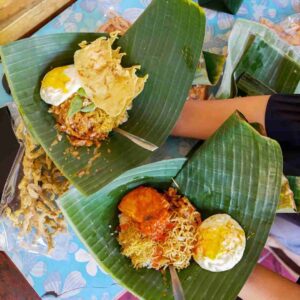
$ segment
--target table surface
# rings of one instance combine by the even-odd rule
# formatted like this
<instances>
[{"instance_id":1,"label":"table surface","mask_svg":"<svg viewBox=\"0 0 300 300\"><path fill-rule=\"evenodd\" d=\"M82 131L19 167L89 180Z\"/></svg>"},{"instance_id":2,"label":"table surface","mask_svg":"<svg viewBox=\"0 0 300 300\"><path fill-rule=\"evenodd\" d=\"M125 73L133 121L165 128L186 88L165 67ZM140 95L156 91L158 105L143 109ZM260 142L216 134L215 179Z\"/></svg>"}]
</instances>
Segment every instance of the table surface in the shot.
<instances>
[{"instance_id":1,"label":"table surface","mask_svg":"<svg viewBox=\"0 0 300 300\"><path fill-rule=\"evenodd\" d=\"M0 1L0 45L2 45L20 38L26 35L27 36L34 32L36 28L39 28L48 22L65 9L70 4L76 0L23 0L19 1L13 0L6 0L4 1Z\"/></svg>"},{"instance_id":2,"label":"table surface","mask_svg":"<svg viewBox=\"0 0 300 300\"><path fill-rule=\"evenodd\" d=\"M48 256L41 254L45 249L33 247L28 250L22 249L19 242L15 238L15 234L6 222L1 222L0 227L0 250L1 242L6 241L2 246L19 269L38 294L44 299L53 299L54 293L46 293L52 291L62 299L89 299L93 300L102 299L129 299L128 295L124 297L122 288L117 284L99 267L72 230L67 234L62 234L56 238L56 247ZM152 0L79 0L37 32L36 35L42 35L60 32L91 32L96 30L106 19L107 14L112 10L133 22ZM295 13L300 12L300 0L275 0L271 1L263 0L245 0L237 15L237 16L207 10L207 24L205 48L215 52L226 52L226 42L235 19L239 17L258 21L262 16L276 23ZM154 160L185 156L195 143L193 140L173 138L169 138L166 143L152 159ZM0 87L0 105L11 100ZM2 70L0 64L0 78L2 78ZM7 231L11 233L5 237Z\"/></svg>"},{"instance_id":3,"label":"table surface","mask_svg":"<svg viewBox=\"0 0 300 300\"><path fill-rule=\"evenodd\" d=\"M0 252L0 287L5 287L0 289L0 299L11 300L38 300L39 297L34 290L28 283L20 271L16 267L10 259L4 252Z\"/></svg>"}]
</instances>

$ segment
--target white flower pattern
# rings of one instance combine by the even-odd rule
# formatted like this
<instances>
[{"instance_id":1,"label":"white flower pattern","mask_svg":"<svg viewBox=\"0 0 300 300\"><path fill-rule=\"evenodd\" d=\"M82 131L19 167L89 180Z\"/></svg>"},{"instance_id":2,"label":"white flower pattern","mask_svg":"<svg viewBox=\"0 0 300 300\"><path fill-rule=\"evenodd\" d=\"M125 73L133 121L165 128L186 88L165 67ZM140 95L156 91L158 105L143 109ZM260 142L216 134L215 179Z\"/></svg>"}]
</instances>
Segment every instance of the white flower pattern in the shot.
<instances>
[{"instance_id":1,"label":"white flower pattern","mask_svg":"<svg viewBox=\"0 0 300 300\"><path fill-rule=\"evenodd\" d=\"M227 30L233 26L234 22L234 18L231 14L222 13L221 12L217 14L217 18L218 20L217 22L219 29L223 30Z\"/></svg>"},{"instance_id":2,"label":"white flower pattern","mask_svg":"<svg viewBox=\"0 0 300 300\"><path fill-rule=\"evenodd\" d=\"M98 265L94 258L85 250L84 249L80 249L75 253L75 257L76 261L81 262L87 263L86 266L86 271L90 276L94 276L93 277L97 275L98 269L102 271L101 272L106 274Z\"/></svg>"},{"instance_id":3,"label":"white flower pattern","mask_svg":"<svg viewBox=\"0 0 300 300\"><path fill-rule=\"evenodd\" d=\"M140 16L143 11L143 9L139 8L129 8L131 9L126 9L122 15L123 17L132 23L135 22L136 19Z\"/></svg>"},{"instance_id":4,"label":"white flower pattern","mask_svg":"<svg viewBox=\"0 0 300 300\"><path fill-rule=\"evenodd\" d=\"M267 7L267 2L268 1L264 0L258 2L255 0L250 1L252 2L254 14L253 16L255 20L259 21L264 15L264 13Z\"/></svg>"},{"instance_id":5,"label":"white flower pattern","mask_svg":"<svg viewBox=\"0 0 300 300\"><path fill-rule=\"evenodd\" d=\"M23 255L20 254L22 253L14 252L11 254L11 258L14 263L18 268L25 276L30 285L34 287L35 285L35 278L39 278L44 276L46 274L47 270L47 265L42 261L37 261L37 255L29 253L26 253Z\"/></svg>"},{"instance_id":6,"label":"white flower pattern","mask_svg":"<svg viewBox=\"0 0 300 300\"><path fill-rule=\"evenodd\" d=\"M61 274L57 272L51 273L48 278L44 281L44 288L46 293L44 294L48 295L51 295L51 293L55 293L60 299L68 299L80 293L80 290L85 287L86 287L86 281L83 277L81 273L78 271L73 271L68 274L65 279L63 284L61 277Z\"/></svg>"}]
</instances>

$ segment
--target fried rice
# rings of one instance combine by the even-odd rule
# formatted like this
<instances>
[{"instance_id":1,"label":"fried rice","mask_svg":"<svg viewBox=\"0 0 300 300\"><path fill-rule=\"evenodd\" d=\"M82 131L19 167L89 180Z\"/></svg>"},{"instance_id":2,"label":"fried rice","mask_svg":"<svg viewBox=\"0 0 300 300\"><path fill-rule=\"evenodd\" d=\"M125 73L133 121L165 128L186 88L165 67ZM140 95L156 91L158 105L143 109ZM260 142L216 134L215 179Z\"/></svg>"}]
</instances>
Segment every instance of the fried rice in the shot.
<instances>
[{"instance_id":1,"label":"fried rice","mask_svg":"<svg viewBox=\"0 0 300 300\"><path fill-rule=\"evenodd\" d=\"M111 131L127 120L127 112L125 112L116 117L112 117L107 114L102 110L97 108L91 112L79 112L75 113L73 117L68 117L68 112L70 107L71 99L70 99L58 106L52 106L49 111L53 114L56 120L58 130L67 134L67 137L73 146L90 146L94 145L99 146L101 141L106 139Z\"/></svg>"}]
</instances>

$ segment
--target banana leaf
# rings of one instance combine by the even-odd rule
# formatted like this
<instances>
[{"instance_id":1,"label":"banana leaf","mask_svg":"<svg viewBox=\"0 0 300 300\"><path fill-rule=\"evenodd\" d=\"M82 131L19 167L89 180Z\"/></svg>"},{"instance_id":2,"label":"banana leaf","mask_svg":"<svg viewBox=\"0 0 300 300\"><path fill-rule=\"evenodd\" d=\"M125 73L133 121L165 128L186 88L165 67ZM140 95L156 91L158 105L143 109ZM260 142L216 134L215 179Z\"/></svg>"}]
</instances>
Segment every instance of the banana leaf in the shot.
<instances>
[{"instance_id":1,"label":"banana leaf","mask_svg":"<svg viewBox=\"0 0 300 300\"><path fill-rule=\"evenodd\" d=\"M134 270L129 259L120 254L120 248L116 239L115 230L118 224L118 213L117 206L123 195L135 187L144 184L163 189L167 188L172 182L173 176L179 186L180 192L188 196L204 217L208 216L213 213L224 212L233 216L241 225L244 229L248 238L245 253L241 262L229 272L213 273L203 270L195 263L178 273L187 299L191 300L212 299L235 299L255 264L263 247L269 232L275 213L279 198L282 172L282 157L280 147L275 141L262 136L245 121L237 112L226 121L218 131L192 154L188 160L180 159L162 161L137 168L127 172L94 194L88 197L82 195L75 189L70 190L60 199L59 204L65 216L80 238L101 267L106 271L119 283L142 299L173 299L169 276L167 273L167 283L165 283L161 273L153 270L146 269Z\"/></svg>"},{"instance_id":2,"label":"banana leaf","mask_svg":"<svg viewBox=\"0 0 300 300\"><path fill-rule=\"evenodd\" d=\"M226 13L236 14L242 4L243 0L198 0L199 5L200 5L207 8L219 11L228 12Z\"/></svg>"},{"instance_id":3,"label":"banana leaf","mask_svg":"<svg viewBox=\"0 0 300 300\"><path fill-rule=\"evenodd\" d=\"M281 78L289 78L295 83L298 77L298 84L293 84L294 89L293 93L300 93L299 67L300 63L300 56L299 52L295 46L291 46L277 36L278 35L266 26L255 22L239 19L235 24L230 35L228 43L228 55L222 81L219 89L216 95L217 98L231 98L237 96L237 86L235 80L240 78L235 73L239 64L243 65L243 69L245 73L240 75L245 75L252 78L253 82L248 82L245 88L245 78L241 78L240 87L246 89L246 93L251 91L251 94L255 94L256 89L258 94L266 92L264 88L274 90L272 80L276 79L277 83L274 85L278 87ZM251 70L247 70L246 63L250 57L254 56L264 64L252 64ZM284 85L274 92L283 92L288 89L289 84L289 80L284 80ZM290 77L290 66L297 71L294 79ZM268 65L263 59L263 57L271 57L275 60L268 60ZM254 41L258 42L259 38L263 40L257 45L253 45ZM243 64L243 60L247 50L252 50L248 53ZM272 70L279 75L273 78ZM262 48L262 43L267 46ZM259 73L259 79L255 77Z\"/></svg>"},{"instance_id":4,"label":"banana leaf","mask_svg":"<svg viewBox=\"0 0 300 300\"><path fill-rule=\"evenodd\" d=\"M278 205L276 211L276 213L295 213L295 211L297 211L296 201L294 198L294 193L291 188L290 183L287 177L283 175L282 174L281 184L281 188L279 200ZM267 136L266 130L265 130L264 126L259 123L251 123L251 126L256 130L263 136ZM292 181L295 177L291 177ZM295 189L295 184L294 187Z\"/></svg>"},{"instance_id":5,"label":"banana leaf","mask_svg":"<svg viewBox=\"0 0 300 300\"><path fill-rule=\"evenodd\" d=\"M295 213L297 210L294 194L290 186L289 180L284 176L282 176L281 189L279 203L277 209L277 213Z\"/></svg>"},{"instance_id":6,"label":"banana leaf","mask_svg":"<svg viewBox=\"0 0 300 300\"><path fill-rule=\"evenodd\" d=\"M122 63L126 66L140 63L142 67L141 74L149 73L149 78L141 95L135 100L127 123L122 128L131 133L159 146L165 141L176 121L182 108L192 83L196 67L199 60L203 42L205 29L205 15L203 10L196 4L189 0L167 1L154 0L124 36L119 39L116 46L120 46L127 55ZM39 95L40 83L43 75L52 67L73 63L73 53L79 48L77 44L83 40L91 41L102 35L91 33L64 33L21 40L0 48L3 65L14 99L29 131L42 146L56 165L75 187L85 194L92 194L104 185L125 171L143 162L152 153L137 146L116 133L112 133L108 141L103 143L100 149L100 157L93 161L91 169L82 176L78 176L86 169L94 155L94 149L78 148L80 159L71 156L70 145L65 135L59 144L53 145L57 135L54 118L48 113L48 106L41 100Z\"/></svg>"},{"instance_id":7,"label":"banana leaf","mask_svg":"<svg viewBox=\"0 0 300 300\"><path fill-rule=\"evenodd\" d=\"M246 71L244 71L240 76L236 82L238 91L238 94L242 96L269 95L275 94L276 92L269 87L267 85L255 78Z\"/></svg>"},{"instance_id":8,"label":"banana leaf","mask_svg":"<svg viewBox=\"0 0 300 300\"><path fill-rule=\"evenodd\" d=\"M248 50L246 51L234 72L234 76L238 89L243 91L247 95L257 95L256 87L262 85L269 89L261 91L266 94L271 94L280 93L291 94L295 93L297 87L300 81L300 64L288 56L280 53L277 48L270 45L263 39L258 36L255 36ZM239 84L239 80L245 73L256 81L252 85L252 89L244 88ZM248 84L254 81L249 80ZM257 86L257 81L260 83Z\"/></svg>"},{"instance_id":9,"label":"banana leaf","mask_svg":"<svg viewBox=\"0 0 300 300\"><path fill-rule=\"evenodd\" d=\"M194 75L193 85L204 85L213 86L217 84L222 74L224 66L226 59L224 55L219 55L214 53L203 51L200 57L200 60L196 69L195 76Z\"/></svg>"},{"instance_id":10,"label":"banana leaf","mask_svg":"<svg viewBox=\"0 0 300 300\"><path fill-rule=\"evenodd\" d=\"M290 187L294 194L294 198L296 205L296 209L299 213L300 211L300 177L292 176L287 176L289 183Z\"/></svg>"}]
</instances>

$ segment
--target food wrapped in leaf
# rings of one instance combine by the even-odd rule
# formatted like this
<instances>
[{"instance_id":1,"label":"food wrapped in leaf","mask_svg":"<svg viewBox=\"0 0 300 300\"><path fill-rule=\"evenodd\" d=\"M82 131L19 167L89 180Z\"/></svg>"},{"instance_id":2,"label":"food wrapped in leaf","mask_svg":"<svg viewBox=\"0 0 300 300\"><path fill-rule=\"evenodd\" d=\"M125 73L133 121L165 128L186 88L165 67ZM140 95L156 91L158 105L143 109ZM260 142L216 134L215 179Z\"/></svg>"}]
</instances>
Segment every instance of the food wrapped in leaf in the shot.
<instances>
[{"instance_id":1,"label":"food wrapped in leaf","mask_svg":"<svg viewBox=\"0 0 300 300\"><path fill-rule=\"evenodd\" d=\"M289 93L291 94L300 92L300 55L297 47L290 45L283 40L272 30L261 24L247 20L239 19L235 24L230 35L228 43L228 55L222 81L216 96L218 98L230 98L235 97L240 94L245 95L253 95L282 93Z\"/></svg>"},{"instance_id":2,"label":"food wrapped in leaf","mask_svg":"<svg viewBox=\"0 0 300 300\"><path fill-rule=\"evenodd\" d=\"M119 231L119 206L121 200L133 191L140 186L156 188L161 194L172 185L178 189L178 193L188 199L195 210L201 213L202 220L208 219L213 214L227 214L237 221L245 232L246 247L241 261L230 270L223 272L208 272L191 260L189 266L178 273L186 299L235 299L250 274L258 259L266 240L274 218L280 194L282 173L282 154L277 142L260 135L240 114L233 114L216 133L190 155L189 159L179 159L162 161L130 170L91 196L85 197L72 188L59 201L64 214L96 260L114 279L139 297L146 299L174 299L168 275L165 283L160 273L152 269L143 268L136 270L129 259L123 255L118 241ZM134 205L128 204L120 210L132 217L130 222L135 222L132 233L135 238L142 217L148 219L146 215L140 214ZM160 216L164 220L169 219L164 210L169 206L158 196L158 206L149 207L150 215L156 215L157 207L164 211ZM204 254L213 257L216 253L222 256L224 252L217 242L212 252ZM143 252L146 256L140 261L135 262L142 265L149 256ZM153 238L147 247L151 253ZM157 222L150 222L150 229ZM128 250L137 249L124 246ZM241 247L236 247L237 254ZM126 225L125 230L131 228ZM204 238L211 236L204 234Z\"/></svg>"},{"instance_id":3,"label":"food wrapped in leaf","mask_svg":"<svg viewBox=\"0 0 300 300\"><path fill-rule=\"evenodd\" d=\"M162 193L151 187L140 186L127 194L123 197L118 207L121 212L119 216L120 225L118 239L122 249L122 254L130 258L134 267L138 269L144 267L162 270L172 266L177 269L184 269L189 266L192 258L204 269L215 272L225 271L233 268L242 258L246 243L245 234L240 225L227 214L218 214L211 216L202 222L200 214L189 201L186 197L178 194L176 189L170 187L166 192Z\"/></svg>"},{"instance_id":4,"label":"food wrapped in leaf","mask_svg":"<svg viewBox=\"0 0 300 300\"><path fill-rule=\"evenodd\" d=\"M76 51L74 55L74 65L55 68L47 73L42 81L40 94L42 99L47 103L53 105L49 111L55 116L58 128L61 132L65 132L70 142L74 146L91 146L94 144L99 146L101 141L107 138L109 133L128 119L127 110L131 108L133 99L139 95L143 89L148 76L138 77L135 73L141 66L133 66L129 68L123 68L121 64L121 60L125 53L120 53L120 47L113 49L113 44L117 38L117 31L108 37L101 37L97 39L90 44L84 41L80 43L81 49Z\"/></svg>"},{"instance_id":5,"label":"food wrapped in leaf","mask_svg":"<svg viewBox=\"0 0 300 300\"><path fill-rule=\"evenodd\" d=\"M108 35L89 33L65 33L27 39L4 46L0 49L3 65L14 99L18 106L28 130L67 179L85 194L93 193L126 170L139 164L149 156L152 152L141 148L117 133L111 133L108 140L103 142L95 157L94 150L96 146L93 139L94 129L89 127L89 121L95 125L94 119L90 120L93 108L89 96L92 90L85 91L87 97L80 95L81 91L77 90L74 101L64 103L61 112L55 108L54 117L49 112L49 106L40 99L40 86L44 75L52 68L72 65L74 53L78 48L78 44L85 40L89 43ZM138 65L142 67L131 84L131 96L123 99L118 98L114 100L124 102L111 117L106 106L105 113L111 118L116 118L104 126L110 128L122 123L126 118L125 106L141 91L141 81L137 78L149 77L142 92L133 103L128 120L121 128L127 132L157 146L163 143L171 131L179 115L191 87L195 71L201 52L205 30L205 16L203 11L195 2L185 0L171 1L154 0L125 34L115 41L112 51L120 58L121 53L127 53L122 58L121 64L132 76ZM66 135L73 135L71 139L78 147L81 142L92 141L94 146L73 148ZM78 120L84 114L86 118L86 128L81 127ZM95 116L100 123L108 118L105 114ZM107 132L103 136L98 132L103 130L102 126L95 134L97 140L104 138ZM57 122L58 128L66 133L58 140ZM73 121L63 120L67 113ZM116 81L112 81L114 88L120 88ZM115 89L112 95L123 91ZM153 15L160 21L153 22ZM98 101L94 105L99 105Z\"/></svg>"}]
</instances>

